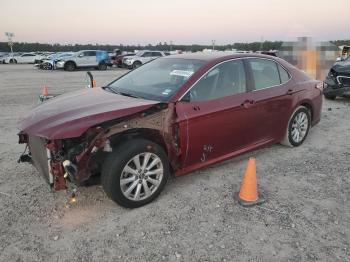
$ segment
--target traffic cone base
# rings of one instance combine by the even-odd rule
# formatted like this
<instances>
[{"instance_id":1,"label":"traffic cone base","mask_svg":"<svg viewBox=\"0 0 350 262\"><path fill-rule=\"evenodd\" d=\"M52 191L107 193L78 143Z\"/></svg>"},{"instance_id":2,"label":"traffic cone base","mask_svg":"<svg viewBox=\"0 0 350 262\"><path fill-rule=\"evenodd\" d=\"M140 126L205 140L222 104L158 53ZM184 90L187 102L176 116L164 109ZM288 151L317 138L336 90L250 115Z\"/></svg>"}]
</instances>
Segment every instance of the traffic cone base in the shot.
<instances>
[{"instance_id":1,"label":"traffic cone base","mask_svg":"<svg viewBox=\"0 0 350 262\"><path fill-rule=\"evenodd\" d=\"M256 175L256 169L255 158L250 158L248 162L247 166L243 180L241 184L240 190L235 196L239 204L246 207L261 204L266 201L265 200L264 194L259 194L258 191L258 187Z\"/></svg>"},{"instance_id":2,"label":"traffic cone base","mask_svg":"<svg viewBox=\"0 0 350 262\"><path fill-rule=\"evenodd\" d=\"M244 207L251 207L257 205L264 204L262 203L266 202L266 195L262 192L260 192L257 200L255 201L248 201L244 200L239 197L239 193L238 192L235 194L235 198L240 205Z\"/></svg>"}]
</instances>

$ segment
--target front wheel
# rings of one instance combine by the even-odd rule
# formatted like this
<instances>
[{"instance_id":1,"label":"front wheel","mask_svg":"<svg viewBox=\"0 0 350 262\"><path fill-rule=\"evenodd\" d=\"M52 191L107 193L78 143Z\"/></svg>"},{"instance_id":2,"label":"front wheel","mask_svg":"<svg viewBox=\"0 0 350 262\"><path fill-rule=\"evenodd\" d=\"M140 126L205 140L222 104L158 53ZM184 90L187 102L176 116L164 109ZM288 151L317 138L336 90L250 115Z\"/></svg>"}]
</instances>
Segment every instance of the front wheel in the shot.
<instances>
[{"instance_id":1,"label":"front wheel","mask_svg":"<svg viewBox=\"0 0 350 262\"><path fill-rule=\"evenodd\" d=\"M64 66L64 69L67 71L73 71L77 68L76 67L75 63L71 62L66 62Z\"/></svg>"},{"instance_id":2,"label":"front wheel","mask_svg":"<svg viewBox=\"0 0 350 262\"><path fill-rule=\"evenodd\" d=\"M166 153L160 146L150 141L142 139L134 139L117 147L107 158L103 166L101 176L102 185L107 195L114 201L120 205L129 208L134 208L142 206L154 200L160 193L164 187L169 176L169 164Z\"/></svg>"},{"instance_id":3,"label":"front wheel","mask_svg":"<svg viewBox=\"0 0 350 262\"><path fill-rule=\"evenodd\" d=\"M287 146L294 147L301 145L303 143L307 136L311 125L311 120L310 111L304 106L299 106L293 113L289 121L284 139L281 142L282 144Z\"/></svg>"},{"instance_id":4,"label":"front wheel","mask_svg":"<svg viewBox=\"0 0 350 262\"><path fill-rule=\"evenodd\" d=\"M133 63L132 68L133 69L135 69L141 66L143 64L141 62L137 61Z\"/></svg>"}]
</instances>

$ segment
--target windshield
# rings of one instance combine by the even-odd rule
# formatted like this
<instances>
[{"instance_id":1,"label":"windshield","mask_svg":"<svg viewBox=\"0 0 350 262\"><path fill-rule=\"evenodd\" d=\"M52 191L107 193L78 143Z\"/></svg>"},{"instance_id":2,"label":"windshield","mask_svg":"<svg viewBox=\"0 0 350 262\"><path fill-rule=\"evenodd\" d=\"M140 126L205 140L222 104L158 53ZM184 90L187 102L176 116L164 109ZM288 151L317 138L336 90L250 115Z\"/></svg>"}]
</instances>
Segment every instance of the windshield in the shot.
<instances>
[{"instance_id":1,"label":"windshield","mask_svg":"<svg viewBox=\"0 0 350 262\"><path fill-rule=\"evenodd\" d=\"M140 56L145 52L143 51L139 51L134 55L136 56Z\"/></svg>"},{"instance_id":2,"label":"windshield","mask_svg":"<svg viewBox=\"0 0 350 262\"><path fill-rule=\"evenodd\" d=\"M144 98L145 99L165 102L169 100L190 77L194 73L203 65L204 61L189 59L167 58L161 58L155 60L140 67L111 83L108 87L117 93L121 93L127 95Z\"/></svg>"}]
</instances>

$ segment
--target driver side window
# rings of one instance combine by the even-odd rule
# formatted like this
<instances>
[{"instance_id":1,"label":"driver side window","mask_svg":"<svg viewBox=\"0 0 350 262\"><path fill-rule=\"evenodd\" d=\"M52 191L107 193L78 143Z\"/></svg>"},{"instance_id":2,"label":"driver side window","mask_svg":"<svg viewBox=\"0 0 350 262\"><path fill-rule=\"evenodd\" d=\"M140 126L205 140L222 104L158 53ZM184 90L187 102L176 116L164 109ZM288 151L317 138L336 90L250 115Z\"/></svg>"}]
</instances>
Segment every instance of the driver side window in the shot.
<instances>
[{"instance_id":1,"label":"driver side window","mask_svg":"<svg viewBox=\"0 0 350 262\"><path fill-rule=\"evenodd\" d=\"M246 92L246 79L244 67L242 60L233 60L220 64L212 69L193 86L189 92L189 101L205 101L212 100L240 93Z\"/></svg>"}]
</instances>

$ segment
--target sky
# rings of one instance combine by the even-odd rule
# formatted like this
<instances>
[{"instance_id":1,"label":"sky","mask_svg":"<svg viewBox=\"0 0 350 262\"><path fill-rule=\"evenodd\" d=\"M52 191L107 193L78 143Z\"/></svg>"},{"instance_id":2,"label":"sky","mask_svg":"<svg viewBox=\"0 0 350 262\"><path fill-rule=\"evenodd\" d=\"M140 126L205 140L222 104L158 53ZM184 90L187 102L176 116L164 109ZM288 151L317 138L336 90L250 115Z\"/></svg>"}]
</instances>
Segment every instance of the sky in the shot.
<instances>
[{"instance_id":1,"label":"sky","mask_svg":"<svg viewBox=\"0 0 350 262\"><path fill-rule=\"evenodd\" d=\"M156 44L160 42L179 44L210 44L213 39L218 44L228 44L236 42L248 42L266 40L279 40L283 41L292 40L298 36L311 36L318 40L327 40L350 39L349 20L350 0L200 0L56 0L0 0L0 42L7 41L4 32L15 32L15 41L22 42L33 42L71 44L78 43L85 44L89 43L110 44Z\"/></svg>"}]
</instances>

